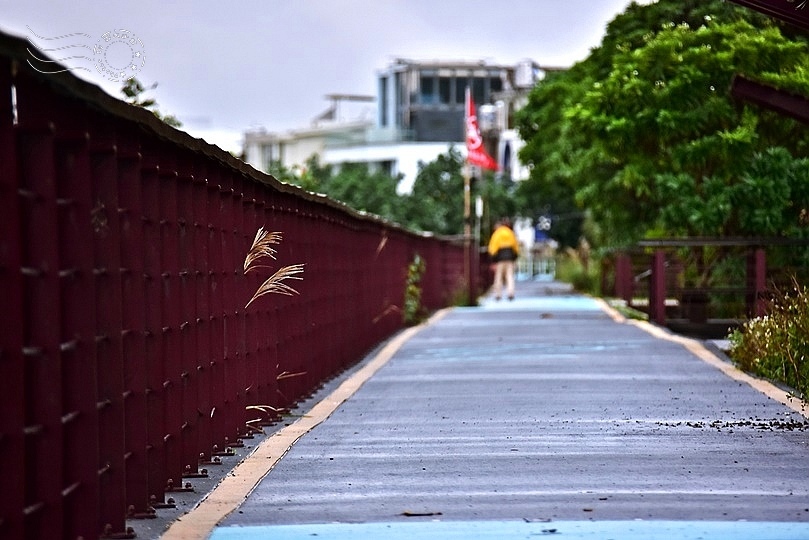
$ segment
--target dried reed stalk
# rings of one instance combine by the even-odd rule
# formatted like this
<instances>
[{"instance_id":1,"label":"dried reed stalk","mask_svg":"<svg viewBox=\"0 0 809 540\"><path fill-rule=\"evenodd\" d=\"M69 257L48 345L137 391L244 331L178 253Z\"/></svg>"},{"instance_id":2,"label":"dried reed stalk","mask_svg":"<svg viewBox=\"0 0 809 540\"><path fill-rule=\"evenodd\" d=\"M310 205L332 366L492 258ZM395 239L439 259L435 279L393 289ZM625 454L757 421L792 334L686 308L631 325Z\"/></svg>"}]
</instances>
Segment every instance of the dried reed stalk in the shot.
<instances>
[{"instance_id":1,"label":"dried reed stalk","mask_svg":"<svg viewBox=\"0 0 809 540\"><path fill-rule=\"evenodd\" d=\"M269 232L260 227L257 232L251 247L248 252L244 262L244 274L262 266L256 265L256 261L264 257L269 257L275 260L277 251L269 246L280 244L282 236L282 232Z\"/></svg>"},{"instance_id":2,"label":"dried reed stalk","mask_svg":"<svg viewBox=\"0 0 809 540\"><path fill-rule=\"evenodd\" d=\"M290 296L295 294L299 294L299 292L282 281L289 279L303 280L303 278L296 275L304 272L303 263L289 266L282 267L266 280L262 284L257 290L245 307L246 308L256 299L264 295L271 293L281 294Z\"/></svg>"},{"instance_id":3,"label":"dried reed stalk","mask_svg":"<svg viewBox=\"0 0 809 540\"><path fill-rule=\"evenodd\" d=\"M292 373L285 371L277 375L276 380L280 381L281 380L305 375L309 372L305 371Z\"/></svg>"},{"instance_id":4,"label":"dried reed stalk","mask_svg":"<svg viewBox=\"0 0 809 540\"><path fill-rule=\"evenodd\" d=\"M244 263L244 274L259 268L269 268L256 263L267 256L275 261L277 251L270 246L279 244L283 234L279 232L269 232L260 227L246 256ZM253 296L245 306L245 309L258 298L266 294L273 293L287 295L299 294L296 290L283 281L291 279L303 280L299 275L304 271L304 264L296 264L281 268L261 284Z\"/></svg>"}]
</instances>

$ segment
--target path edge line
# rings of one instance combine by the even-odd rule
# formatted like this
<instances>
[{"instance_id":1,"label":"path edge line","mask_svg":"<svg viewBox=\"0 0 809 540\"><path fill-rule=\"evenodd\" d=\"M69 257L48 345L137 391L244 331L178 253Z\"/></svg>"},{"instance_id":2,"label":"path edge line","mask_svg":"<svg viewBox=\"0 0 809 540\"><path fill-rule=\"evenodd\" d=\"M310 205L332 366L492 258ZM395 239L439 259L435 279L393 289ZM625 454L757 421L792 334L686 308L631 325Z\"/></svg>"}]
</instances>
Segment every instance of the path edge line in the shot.
<instances>
[{"instance_id":1,"label":"path edge line","mask_svg":"<svg viewBox=\"0 0 809 540\"><path fill-rule=\"evenodd\" d=\"M196 506L173 522L161 537L162 540L187 540L207 538L221 521L239 507L261 481L289 451L296 442L325 420L393 357L404 344L418 333L441 319L454 308L449 307L438 311L426 321L416 326L408 327L388 340L366 364L345 380L330 394L318 402L307 412L293 423L270 435L228 473Z\"/></svg>"},{"instance_id":2,"label":"path edge line","mask_svg":"<svg viewBox=\"0 0 809 540\"><path fill-rule=\"evenodd\" d=\"M630 324L639 328L657 338L680 344L698 358L721 371L727 376L733 379L744 383L805 417L809 418L809 404L766 380L750 375L718 356L698 340L674 334L648 321L628 319L602 299L595 299L606 313L616 322L623 324Z\"/></svg>"}]
</instances>

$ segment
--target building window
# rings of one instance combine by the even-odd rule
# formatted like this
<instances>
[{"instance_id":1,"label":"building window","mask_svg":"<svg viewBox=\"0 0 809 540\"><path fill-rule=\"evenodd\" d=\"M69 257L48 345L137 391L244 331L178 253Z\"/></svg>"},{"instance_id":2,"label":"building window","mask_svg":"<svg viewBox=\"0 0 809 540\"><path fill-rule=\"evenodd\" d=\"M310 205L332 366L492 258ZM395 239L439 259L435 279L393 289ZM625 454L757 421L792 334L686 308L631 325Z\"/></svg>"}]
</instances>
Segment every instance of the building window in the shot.
<instances>
[{"instance_id":1,"label":"building window","mask_svg":"<svg viewBox=\"0 0 809 540\"><path fill-rule=\"evenodd\" d=\"M471 91L474 102L478 106L487 102L488 102L488 96L486 95L485 86L486 80L478 77L472 79Z\"/></svg>"},{"instance_id":2,"label":"building window","mask_svg":"<svg viewBox=\"0 0 809 540\"><path fill-rule=\"evenodd\" d=\"M439 102L442 104L451 104L451 77L439 77Z\"/></svg>"},{"instance_id":3,"label":"building window","mask_svg":"<svg viewBox=\"0 0 809 540\"><path fill-rule=\"evenodd\" d=\"M490 77L490 92L501 92L503 89L503 80L499 77Z\"/></svg>"},{"instance_id":4,"label":"building window","mask_svg":"<svg viewBox=\"0 0 809 540\"><path fill-rule=\"evenodd\" d=\"M435 104L438 100L436 93L436 89L435 78L431 75L422 75L420 78L420 96L419 103L424 104Z\"/></svg>"},{"instance_id":5,"label":"building window","mask_svg":"<svg viewBox=\"0 0 809 540\"><path fill-rule=\"evenodd\" d=\"M397 72L394 76L395 95L396 115L394 122L394 125L399 128L404 127L408 127L404 113L406 105L404 101L406 94L407 96L406 89L404 86L405 82L401 73Z\"/></svg>"},{"instance_id":6,"label":"building window","mask_svg":"<svg viewBox=\"0 0 809 540\"><path fill-rule=\"evenodd\" d=\"M385 160L378 163L379 164L380 171L389 176L394 176L394 162L391 160Z\"/></svg>"},{"instance_id":7,"label":"building window","mask_svg":"<svg viewBox=\"0 0 809 540\"><path fill-rule=\"evenodd\" d=\"M465 104L465 94L466 88L469 83L467 77L456 77L455 82L455 103L460 104Z\"/></svg>"},{"instance_id":8,"label":"building window","mask_svg":"<svg viewBox=\"0 0 809 540\"><path fill-rule=\"evenodd\" d=\"M381 77L379 80L379 91L380 99L379 101L380 125L385 128L389 123L388 114L388 81L387 77Z\"/></svg>"}]
</instances>

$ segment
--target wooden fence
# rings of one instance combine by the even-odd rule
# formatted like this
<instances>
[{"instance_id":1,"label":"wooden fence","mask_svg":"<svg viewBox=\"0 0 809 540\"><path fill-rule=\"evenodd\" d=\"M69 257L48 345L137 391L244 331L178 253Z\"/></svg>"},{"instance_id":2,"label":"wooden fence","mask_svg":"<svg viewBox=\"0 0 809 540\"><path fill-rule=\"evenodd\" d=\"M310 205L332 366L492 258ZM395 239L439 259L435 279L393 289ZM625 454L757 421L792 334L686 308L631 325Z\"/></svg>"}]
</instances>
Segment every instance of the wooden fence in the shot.
<instances>
[{"instance_id":1,"label":"wooden fence","mask_svg":"<svg viewBox=\"0 0 809 540\"><path fill-rule=\"evenodd\" d=\"M287 409L402 327L407 268L417 254L427 262L421 285L425 309L442 308L465 288L463 246L445 239L415 234L322 197L276 181L217 148L165 125L147 111L131 106L66 73L46 75L29 68L25 41L0 33L0 425L0 538L61 538L126 537L126 517L148 517L168 502L171 491L193 488L193 481L250 433L245 423L257 419L253 404ZM271 269L245 275L242 262L259 227L284 234ZM290 282L300 295L263 297L245 307L261 282L277 267L304 263L303 281ZM271 424L272 413L259 418Z\"/></svg>"}]
</instances>

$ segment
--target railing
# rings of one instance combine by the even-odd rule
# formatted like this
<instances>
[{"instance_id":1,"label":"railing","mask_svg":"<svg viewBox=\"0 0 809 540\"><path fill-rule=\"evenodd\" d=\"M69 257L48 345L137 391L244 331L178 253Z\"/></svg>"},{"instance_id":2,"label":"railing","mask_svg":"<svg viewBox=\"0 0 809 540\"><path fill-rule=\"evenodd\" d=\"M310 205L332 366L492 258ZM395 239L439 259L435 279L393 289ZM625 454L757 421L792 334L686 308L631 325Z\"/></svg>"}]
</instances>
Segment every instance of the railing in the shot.
<instances>
[{"instance_id":1,"label":"railing","mask_svg":"<svg viewBox=\"0 0 809 540\"><path fill-rule=\"evenodd\" d=\"M67 73L44 75L28 67L25 41L0 34L0 287L3 297L0 312L0 538L62 538L127 537L126 517L149 517L168 504L171 491L193 489L193 479L214 466L258 426L275 421L273 412L289 408L403 326L402 310L408 266L417 253L427 262L422 282L422 304L430 310L445 306L465 285L463 244L415 234L263 175L221 150L167 126L146 111L124 104ZM293 283L299 296L268 295L244 307L269 272L244 275L243 260L259 227L284 233L273 267L304 263L303 281Z\"/></svg>"},{"instance_id":2,"label":"railing","mask_svg":"<svg viewBox=\"0 0 809 540\"><path fill-rule=\"evenodd\" d=\"M630 307L646 313L651 321L681 331L709 336L726 335L728 330L746 320L766 313L768 300L776 290L789 288L792 279L806 280L807 241L799 239L755 238L683 238L641 241L634 249L621 251L603 259L602 276L602 292L623 300Z\"/></svg>"},{"instance_id":3,"label":"railing","mask_svg":"<svg viewBox=\"0 0 809 540\"><path fill-rule=\"evenodd\" d=\"M517 260L516 269L517 277L524 280L543 281L551 281L555 279L556 271L556 259L552 256L544 256L529 252L521 257Z\"/></svg>"}]
</instances>

